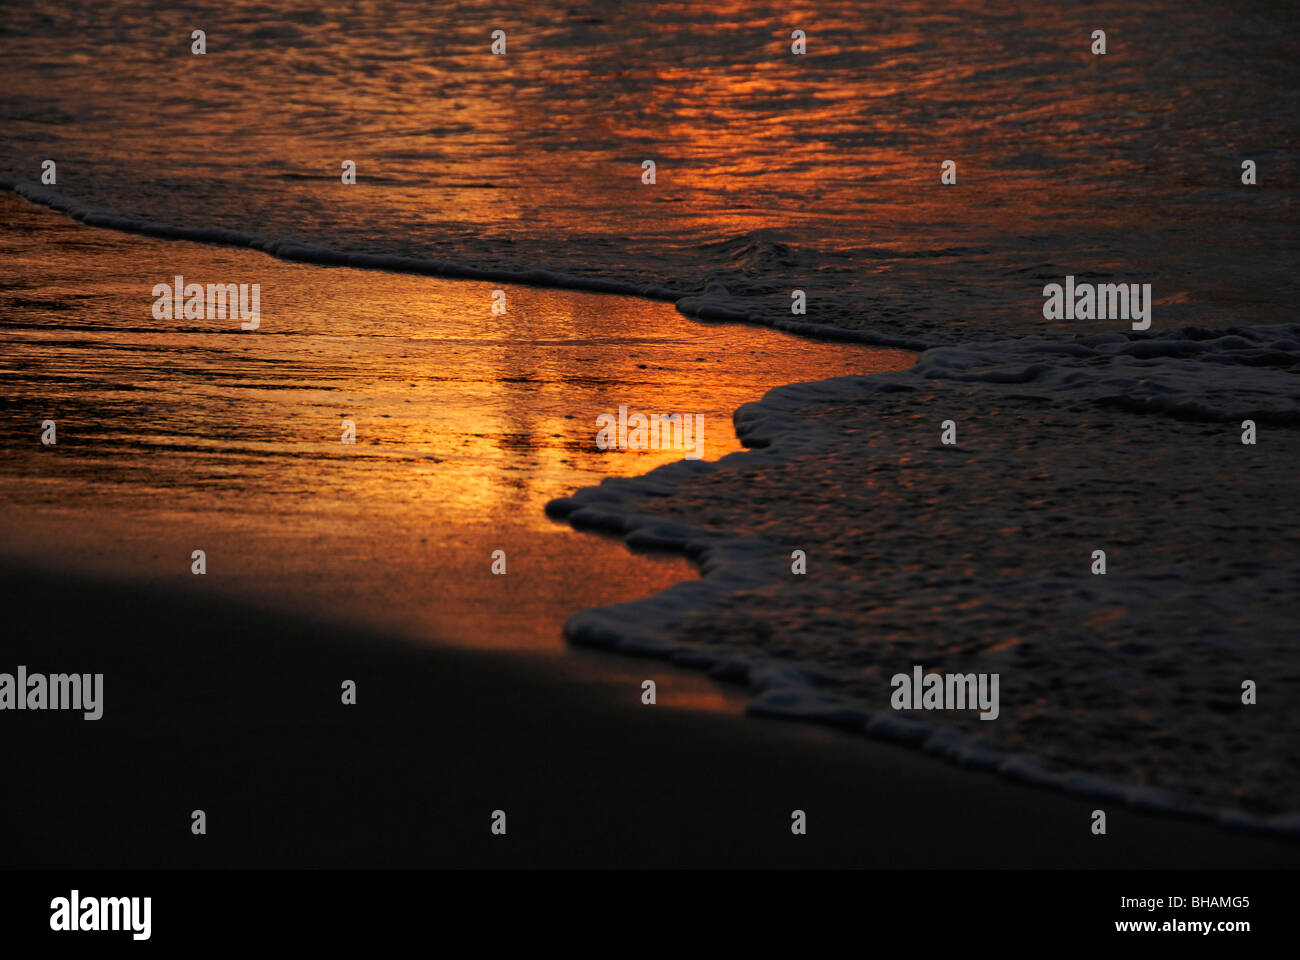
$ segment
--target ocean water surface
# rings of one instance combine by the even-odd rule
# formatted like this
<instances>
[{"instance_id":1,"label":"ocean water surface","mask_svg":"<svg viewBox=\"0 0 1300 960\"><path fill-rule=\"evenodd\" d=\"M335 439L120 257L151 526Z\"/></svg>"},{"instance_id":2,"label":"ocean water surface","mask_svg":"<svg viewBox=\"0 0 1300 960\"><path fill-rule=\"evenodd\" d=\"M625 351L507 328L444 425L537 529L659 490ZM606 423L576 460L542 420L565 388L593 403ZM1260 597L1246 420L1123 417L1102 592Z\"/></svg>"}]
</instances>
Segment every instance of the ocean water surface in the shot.
<instances>
[{"instance_id":1,"label":"ocean water surface","mask_svg":"<svg viewBox=\"0 0 1300 960\"><path fill-rule=\"evenodd\" d=\"M36 183L44 159L58 160L58 184L46 188L75 209L181 227L230 230L275 243L448 262L511 274L559 275L674 299L710 294L704 304L769 322L790 319L790 290L809 292L808 322L846 327L913 346L1042 331L1041 286L1069 274L1153 282L1159 326L1287 321L1298 290L1295 199L1300 83L1300 22L1291 3L969 3L947 10L913 0L879 6L836 0L801 9L773 3L455 2L202 2L182 8L152 0L96 11L49 1L7 10L0 36L6 89L0 95L0 180ZM958 185L940 185L942 161L956 161ZM1258 185L1240 184L1244 159L1258 163ZM1105 323L1058 322L1060 331L1097 332ZM1091 54L1093 30L1107 30L1108 54ZM506 55L491 55L491 32L506 31ZM807 34L807 54L790 53L792 30ZM356 162L356 186L341 184L342 161ZM207 54L191 54L193 30L206 31ZM642 184L642 161L657 163L656 184Z\"/></svg>"},{"instance_id":2,"label":"ocean water surface","mask_svg":"<svg viewBox=\"0 0 1300 960\"><path fill-rule=\"evenodd\" d=\"M602 413L688 414L704 424L699 454L709 460L740 449L731 412L781 382L908 367L915 355L904 351L811 341L737 325L702 324L650 300L511 286L505 315L492 313L493 285L287 263L250 251L138 237L83 226L12 196L0 196L2 433L1 490L5 551L53 567L81 568L158 583L170 591L203 589L395 632L416 640L543 652L563 651L562 620L576 609L654 592L695 573L681 557L632 557L621 542L577 536L543 512L548 499L573 489L684 458L685 449L601 449L595 442ZM235 319L155 320L153 286L179 274L195 282L251 277L261 284L261 325L246 333ZM190 573L193 550L206 552L207 574ZM56 445L39 442L45 421L54 421ZM504 551L505 576L491 572L497 550ZM355 444L343 444L345 420L355 425Z\"/></svg>"},{"instance_id":3,"label":"ocean water surface","mask_svg":"<svg viewBox=\"0 0 1300 960\"><path fill-rule=\"evenodd\" d=\"M1291 3L1012 4L706 3L201 3L180 9L153 0L96 11L47 2L7 11L0 29L0 184L113 234L5 196L0 298L4 358L6 541L22 549L181 580L198 530L227 586L492 645L554 644L536 628L574 610L654 594L638 606L578 614L572 639L666 656L755 684L759 710L866 726L966 763L1100 796L1295 831L1295 722L1263 705L1249 727L1232 714L1243 674L1268 678L1277 704L1300 695L1290 600L1297 586L1294 464L1300 348L1294 323L1300 273L1295 201L1300 104L1300 22ZM678 457L594 450L592 419L621 405L707 415L706 460L739 450L730 412L779 384L909 368L915 355L691 322L678 314L818 329L892 346L934 347L910 373L780 391L739 414L740 434L771 449L709 466L671 466ZM887 676L921 661L929 668L1005 669L1009 697L995 732L957 717L937 733L877 715ZM153 321L150 290L178 273L199 282L262 284L262 330ZM1042 288L1065 278L1152 284L1152 330L1139 337L1116 320L1044 320ZM573 536L542 513L553 497L552 514L701 559L703 581L678 557L620 566L621 543ZM793 582L771 560L803 545L820 574ZM1079 574L1102 542L1117 562L1104 582ZM33 441L47 415L60 421L58 456ZM958 422L963 449L936 449L939 423ZM512 573L493 580L487 557L505 546ZM343 418L358 423L357 447L337 443ZM1239 443L1245 418L1262 428L1258 447ZM806 291L807 315L791 315L793 290ZM792 30L807 34L807 55L790 53ZM1107 55L1090 53L1095 29L1107 31ZM661 467L648 481L596 483ZM505 316L489 310L497 288L510 296ZM489 52L495 29L507 32L506 55ZM943 161L956 162L957 184L940 184Z\"/></svg>"}]
</instances>

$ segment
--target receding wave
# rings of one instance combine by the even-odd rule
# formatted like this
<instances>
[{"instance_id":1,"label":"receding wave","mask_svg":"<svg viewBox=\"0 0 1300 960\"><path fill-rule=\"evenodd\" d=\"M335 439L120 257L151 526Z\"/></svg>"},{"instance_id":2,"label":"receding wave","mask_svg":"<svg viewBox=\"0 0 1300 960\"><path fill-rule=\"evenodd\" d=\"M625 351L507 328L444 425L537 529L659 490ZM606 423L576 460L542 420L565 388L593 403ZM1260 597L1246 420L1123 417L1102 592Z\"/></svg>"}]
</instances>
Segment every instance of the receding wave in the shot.
<instances>
[{"instance_id":1,"label":"receding wave","mask_svg":"<svg viewBox=\"0 0 1300 960\"><path fill-rule=\"evenodd\" d=\"M789 332L831 339L910 349L925 349L926 341L863 329L852 329L788 319L748 308L746 298L734 295L720 283L710 283L702 295L682 297L679 292L666 287L598 277L577 276L543 268L520 270L479 267L467 264L427 258L337 250L225 228L180 226L127 216L92 205L78 203L38 185L25 181L0 180L0 187L92 226L164 239L225 245L255 250L284 260L323 266L336 266L568 289L589 292L635 296L674 303L683 314L702 320L756 323Z\"/></svg>"},{"instance_id":2,"label":"receding wave","mask_svg":"<svg viewBox=\"0 0 1300 960\"><path fill-rule=\"evenodd\" d=\"M1300 495L1300 324L1144 336L1110 335L1063 341L1032 339L930 349L907 371L783 386L735 412L736 431L751 449L714 463L674 463L634 479L610 479L547 505L574 526L624 535L631 545L682 551L696 560L705 576L640 601L575 614L565 628L573 642L662 657L751 685L754 712L829 723L913 744L952 761L1088 796L1217 820L1225 825L1300 834L1293 772L1300 768L1300 722L1285 706L1299 697L1291 613L1300 582L1294 561L1300 522L1276 506ZM891 709L889 677L913 667L1002 675L1002 708L998 723ZM1279 706L1257 716L1239 700L1241 681L1264 678ZM1088 567L1093 549L1108 552L1110 569L1101 577ZM791 551L807 555L808 574L791 576ZM944 420L954 424L956 444L939 443ZM1205 723L1206 712L1234 714L1234 723Z\"/></svg>"}]
</instances>

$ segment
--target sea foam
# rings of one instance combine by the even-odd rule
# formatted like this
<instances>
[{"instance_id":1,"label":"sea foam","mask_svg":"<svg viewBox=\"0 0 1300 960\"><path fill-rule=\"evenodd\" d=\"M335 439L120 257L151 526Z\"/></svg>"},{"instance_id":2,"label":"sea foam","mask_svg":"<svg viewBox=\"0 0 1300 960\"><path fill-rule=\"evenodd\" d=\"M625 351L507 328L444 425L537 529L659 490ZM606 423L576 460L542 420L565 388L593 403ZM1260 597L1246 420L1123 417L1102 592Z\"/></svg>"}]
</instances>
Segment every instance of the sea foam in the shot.
<instances>
[{"instance_id":1,"label":"sea foam","mask_svg":"<svg viewBox=\"0 0 1300 960\"><path fill-rule=\"evenodd\" d=\"M1278 705L1300 695L1292 645L1300 524L1276 504L1296 502L1295 458L1300 449L1300 324L1136 336L1117 333L1069 340L1030 339L930 349L908 371L784 386L735 411L736 432L751 449L714 463L672 463L639 478L613 479L548 504L548 512L575 525L624 535L630 545L676 549L695 559L704 576L639 601L576 613L565 626L572 642L670 659L752 687L751 712L831 724L914 745L950 761L1082 795L1249 828L1295 833L1297 723ZM1002 673L1004 715L985 730L962 716L891 711L887 677L913 663ZM1238 698L1245 677L1267 684L1272 707L1242 705ZM1240 442L1240 420L1256 420L1268 454ZM1087 560L1095 547L1111 551L1108 575L1091 576ZM940 419L955 419L960 442L951 448L937 442ZM790 574L793 548L808 552L809 575Z\"/></svg>"}]
</instances>

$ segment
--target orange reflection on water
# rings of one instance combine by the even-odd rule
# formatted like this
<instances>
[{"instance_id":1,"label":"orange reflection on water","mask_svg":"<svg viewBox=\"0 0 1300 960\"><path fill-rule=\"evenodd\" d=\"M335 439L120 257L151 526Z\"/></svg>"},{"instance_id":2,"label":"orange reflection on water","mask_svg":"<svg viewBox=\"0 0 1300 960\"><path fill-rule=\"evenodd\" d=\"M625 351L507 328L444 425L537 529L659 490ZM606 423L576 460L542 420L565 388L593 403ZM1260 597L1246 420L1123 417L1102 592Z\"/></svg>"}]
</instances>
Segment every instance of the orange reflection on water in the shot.
<instances>
[{"instance_id":1,"label":"orange reflection on water","mask_svg":"<svg viewBox=\"0 0 1300 960\"><path fill-rule=\"evenodd\" d=\"M610 476L641 474L683 452L597 449L597 416L620 410L703 416L705 460L739 450L730 419L734 409L780 383L907 366L912 354L811 342L752 327L694 324L663 303L508 286L505 314L492 313L495 286L369 271L306 267L243 251L143 239L87 229L8 198L14 224L34 228L39 244L5 231L2 281L21 282L50 292L4 329L3 369L22 423L58 420L60 444L46 449L21 432L7 437L0 492L16 508L6 512L6 540L13 550L47 554L60 564L98 566L196 589L187 558L196 546L208 551L209 571L201 586L480 646L559 648L559 622L574 610L645 595L693 574L682 558L633 558L620 543L570 532L545 518L544 503ZM152 287L179 274L189 282L260 283L261 328L244 334L236 320L158 320L152 316ZM492 575L490 558L501 549L509 560L507 576ZM345 420L355 425L355 443L343 443Z\"/></svg>"}]
</instances>

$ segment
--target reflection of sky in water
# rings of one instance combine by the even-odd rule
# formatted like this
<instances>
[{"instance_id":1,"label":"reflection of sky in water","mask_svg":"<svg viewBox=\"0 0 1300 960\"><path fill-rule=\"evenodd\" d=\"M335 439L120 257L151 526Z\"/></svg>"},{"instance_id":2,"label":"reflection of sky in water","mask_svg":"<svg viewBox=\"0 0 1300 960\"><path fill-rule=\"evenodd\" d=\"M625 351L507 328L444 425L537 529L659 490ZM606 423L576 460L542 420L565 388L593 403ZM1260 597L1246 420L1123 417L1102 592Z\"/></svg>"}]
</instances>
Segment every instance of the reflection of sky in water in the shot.
<instances>
[{"instance_id":1,"label":"reflection of sky in water","mask_svg":"<svg viewBox=\"0 0 1300 960\"><path fill-rule=\"evenodd\" d=\"M52 2L6 11L0 176L36 180L43 158L58 159L60 193L124 213L187 226L214 225L345 248L671 284L686 294L717 278L756 311L788 317L790 288L809 290L809 318L930 340L1041 331L1041 286L1069 274L1153 283L1156 327L1291 320L1296 297L1294 189L1300 23L1285 5L1231 10L1209 2L1045 6L972 3L954 11L911 0L876 8L832 0L805 14L776 3L544 4L356 2L337 9L236 0L174 8L156 0L121 3L99 18ZM211 558L204 585L482 646L554 648L565 612L652 592L690 573L682 560L630 562L621 544L565 534L541 513L545 500L610 475L642 472L678 454L596 452L594 416L618 409L705 413L708 459L734 449L730 411L775 384L906 364L904 357L684 321L665 305L509 287L509 313L491 314L488 285L292 266L245 253L141 241L88 230L41 214L34 243L11 231L0 237L6 411L0 477L6 544L189 587L188 552L201 543ZM262 283L263 326L256 335L152 321L148 290L179 272L193 280ZM868 555L900 512L854 524L850 555ZM823 463L807 495L845 489L842 466ZM925 629L924 613L881 606L874 570L870 610ZM4 223L37 224L37 213L3 197ZM38 422L59 420L58 451L36 445ZM509 31L509 55L490 57L487 37L497 26ZM961 597L918 595L913 602L960 611ZM808 57L788 55L791 28L808 32ZM491 550L508 550L510 575L490 577ZM1241 160L1259 163L1259 187L1240 186ZM942 160L958 161L958 186L938 186ZM190 56L189 34L206 29L209 54ZM337 442L344 417L357 421L357 446ZM1087 52L1096 28L1108 30L1108 56ZM339 184L341 160L357 161L358 185ZM658 184L640 184L642 160L658 162ZM913 466L899 458L900 490Z\"/></svg>"},{"instance_id":2,"label":"reflection of sky in water","mask_svg":"<svg viewBox=\"0 0 1300 960\"><path fill-rule=\"evenodd\" d=\"M60 159L59 190L74 198L169 223L224 226L333 246L672 284L693 293L713 274L765 311L787 311L791 284L811 287L810 317L922 333L929 338L1043 326L1037 297L1045 278L1096 271L1152 281L1167 323L1281 320L1295 293L1292 182L1299 19L1259 9L1230 12L1210 3L1089 4L1076 9L979 3L944 11L914 0L872 8L841 0L802 13L777 3L579 4L358 3L320 12L315 3L220 2L176 9L158 2L116 4L111 16L92 18L53 2L10 12L0 48L7 65L0 175L36 180L42 158ZM1261 165L1259 187L1240 187L1240 161L1249 156ZM959 186L939 187L942 160L958 161ZM338 180L343 159L358 163L358 185L345 189ZM1099 26L1108 30L1109 54L1092 56L1090 36ZM489 32L508 31L508 55L489 54ZM207 29L208 54L189 54L190 31ZM808 34L807 56L788 52L794 26ZM659 163L655 187L639 182L644 159Z\"/></svg>"},{"instance_id":3,"label":"reflection of sky in water","mask_svg":"<svg viewBox=\"0 0 1300 960\"><path fill-rule=\"evenodd\" d=\"M811 342L742 326L695 324L658 302L520 287L507 289L507 314L491 313L493 286L367 271L303 267L248 253L96 233L122 245L105 249L81 281L60 287L57 276L83 267L40 246L8 268L50 299L73 287L84 300L23 317L27 329L7 347L16 390L62 423L64 451L84 465L84 480L112 500L131 501L140 485L166 488L173 503L210 498L212 485L237 480L244 502L265 496L269 504L366 499L373 509L406 512L417 502L455 510L463 522L483 522L517 512L521 521L541 527L544 501L607 475L639 473L682 456L681 451L598 451L595 418L626 404L630 412L704 415L706 460L740 449L730 421L733 409L780 383L907 365L910 354ZM151 289L179 273L189 282L260 282L262 319L257 333L239 334L237 321L154 320ZM345 418L356 423L356 446L339 442ZM59 222L31 207L28 216Z\"/></svg>"},{"instance_id":4,"label":"reflection of sky in water","mask_svg":"<svg viewBox=\"0 0 1300 960\"><path fill-rule=\"evenodd\" d=\"M542 510L546 501L613 475L640 474L683 455L674 451L598 451L596 415L618 411L704 414L706 460L739 450L730 421L734 409L780 383L907 366L911 354L805 341L771 331L690 322L664 303L507 286L507 314L491 313L493 286L367 271L303 267L249 252L141 239L83 227L14 199L2 198L8 222L45 231L5 233L0 283L26 290L8 297L2 372L13 415L6 419L0 489L9 503L11 545L151 576L186 570L197 537L211 551L211 581L243 590L338 603L354 616L369 608L408 627L411 615L455 622L457 634L492 608L472 570L486 573L491 550L506 548L512 572L496 588L520 589L559 616L609 596L602 565L624 563L624 547L589 536L562 538ZM238 333L238 321L158 321L152 317L152 286L179 273L190 282L260 283L262 320L257 333ZM616 574L642 594L691 574L683 560ZM494 636L510 636L502 621L536 629L536 611L515 595L508 610L491 610ZM44 418L56 419L60 444L44 450L33 432ZM343 419L356 422L356 445L341 443Z\"/></svg>"}]
</instances>

